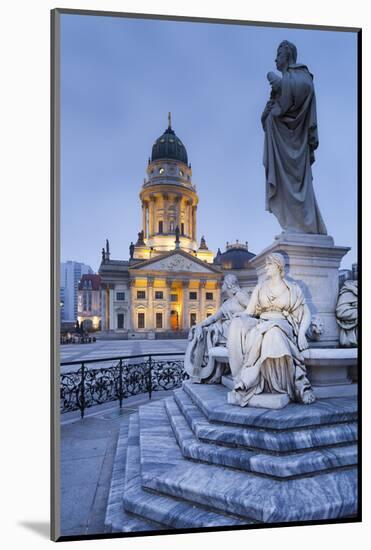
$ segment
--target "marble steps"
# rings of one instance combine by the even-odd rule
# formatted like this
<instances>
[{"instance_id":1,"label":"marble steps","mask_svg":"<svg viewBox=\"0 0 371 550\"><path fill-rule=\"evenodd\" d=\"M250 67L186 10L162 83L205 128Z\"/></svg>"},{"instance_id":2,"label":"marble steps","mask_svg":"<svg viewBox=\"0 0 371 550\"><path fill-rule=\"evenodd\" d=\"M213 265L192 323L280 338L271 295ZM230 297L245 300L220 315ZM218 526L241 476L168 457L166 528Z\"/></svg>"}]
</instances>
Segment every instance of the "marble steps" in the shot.
<instances>
[{"instance_id":1,"label":"marble steps","mask_svg":"<svg viewBox=\"0 0 371 550\"><path fill-rule=\"evenodd\" d=\"M246 522L285 522L348 517L357 513L357 471L355 467L298 479L278 480L220 466L193 462L183 457L177 444L163 402L160 401L140 407L140 448L141 480L142 487L177 499L205 507L242 518L246 518Z\"/></svg>"},{"instance_id":2,"label":"marble steps","mask_svg":"<svg viewBox=\"0 0 371 550\"><path fill-rule=\"evenodd\" d=\"M183 396L178 394L178 399L171 398L166 399L165 406L176 439L184 457L193 460L248 471L281 479L302 476L319 472L350 466L357 464L357 444L349 445L326 449L281 455L276 455L239 448L231 448L202 442L198 440L192 431L183 413L183 409L179 406L180 398L187 399L183 391ZM188 403L188 410L193 407L197 415L198 409L193 405Z\"/></svg>"},{"instance_id":3,"label":"marble steps","mask_svg":"<svg viewBox=\"0 0 371 550\"><path fill-rule=\"evenodd\" d=\"M191 528L245 525L248 521L220 512L215 512L206 507L185 501L181 498L161 494L146 490L143 484L143 476L141 471L140 448L140 431L138 415L134 414L130 418L124 487L122 492L124 510L146 521L154 522L158 525L157 529L169 528ZM174 439L167 443L166 453L158 454L156 430L153 431L153 451L159 461L160 470L163 471L163 463L167 460L165 455L170 453L174 455L181 454ZM162 401L148 405L151 420L158 418L158 409L164 410L164 405Z\"/></svg>"},{"instance_id":4,"label":"marble steps","mask_svg":"<svg viewBox=\"0 0 371 550\"><path fill-rule=\"evenodd\" d=\"M216 423L211 423L199 408L194 406L194 402L187 397L186 393L181 389L174 392L175 398L196 437L201 441L235 447L241 447L253 450L260 450L268 452L283 452L287 453L309 449L325 447L357 442L357 422L344 422L337 424L299 428L286 430L282 429L278 430L266 429L245 426ZM258 410L252 408L245 410L246 414ZM230 404L228 408L234 408Z\"/></svg>"},{"instance_id":5,"label":"marble steps","mask_svg":"<svg viewBox=\"0 0 371 550\"><path fill-rule=\"evenodd\" d=\"M205 384L193 384L187 381L183 383L182 388L199 408L210 422L252 427L264 429L279 430L284 430L327 425L352 422L356 422L358 417L357 408L357 399L353 397L344 397L320 399L308 407L303 415L303 405L295 403L291 403L281 410L269 410L260 408L231 406L227 402L227 394L229 390L224 386L220 384L209 385Z\"/></svg>"},{"instance_id":6,"label":"marble steps","mask_svg":"<svg viewBox=\"0 0 371 550\"><path fill-rule=\"evenodd\" d=\"M125 485L125 469L127 453L128 435L128 425L124 424L121 428L119 433L115 458L112 474L110 491L106 510L105 525L105 532L112 533L121 532L150 532L162 530L164 527L157 523L134 516L125 512L122 501Z\"/></svg>"}]
</instances>

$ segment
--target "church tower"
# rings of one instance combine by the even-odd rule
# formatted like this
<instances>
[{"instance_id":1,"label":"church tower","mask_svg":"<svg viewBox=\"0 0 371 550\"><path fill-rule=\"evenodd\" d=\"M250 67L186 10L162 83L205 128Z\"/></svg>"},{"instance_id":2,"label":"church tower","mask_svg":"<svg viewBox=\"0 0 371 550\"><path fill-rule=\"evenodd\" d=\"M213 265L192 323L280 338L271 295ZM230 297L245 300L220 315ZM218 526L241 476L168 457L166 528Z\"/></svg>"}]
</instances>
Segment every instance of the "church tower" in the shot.
<instances>
[{"instance_id":1,"label":"church tower","mask_svg":"<svg viewBox=\"0 0 371 550\"><path fill-rule=\"evenodd\" d=\"M139 236L134 252L134 259L146 259L178 248L197 257L199 248L197 242L196 225L198 198L195 186L192 183L192 172L185 146L173 130L170 112L168 118L168 127L162 135L153 144L151 156L148 161L147 176L141 189L140 196L142 207L142 231ZM213 262L213 253L206 248L202 248L200 252L201 260Z\"/></svg>"}]
</instances>

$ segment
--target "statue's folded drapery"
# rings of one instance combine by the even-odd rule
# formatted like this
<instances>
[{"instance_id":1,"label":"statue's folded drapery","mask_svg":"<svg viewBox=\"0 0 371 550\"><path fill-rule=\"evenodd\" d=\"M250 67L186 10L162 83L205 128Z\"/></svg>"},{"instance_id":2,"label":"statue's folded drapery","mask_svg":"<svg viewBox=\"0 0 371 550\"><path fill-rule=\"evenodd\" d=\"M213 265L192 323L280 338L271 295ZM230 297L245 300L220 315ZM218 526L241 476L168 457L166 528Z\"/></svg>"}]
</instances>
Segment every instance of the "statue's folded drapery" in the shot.
<instances>
[{"instance_id":1,"label":"statue's folded drapery","mask_svg":"<svg viewBox=\"0 0 371 550\"><path fill-rule=\"evenodd\" d=\"M193 382L199 382L203 381L209 383L219 382L221 374L221 370L220 365L214 372L214 363L209 361L209 350L213 347L226 345L230 323L234 315L238 314L244 311L248 301L247 295L243 291L239 290L234 296L227 299L222 305L216 314L210 318L210 324L202 327L202 323L191 328L188 339L189 341L185 354L184 367ZM197 327L200 327L200 332L197 331Z\"/></svg>"},{"instance_id":2,"label":"statue's folded drapery","mask_svg":"<svg viewBox=\"0 0 371 550\"><path fill-rule=\"evenodd\" d=\"M251 300L256 303L254 315L266 317L258 319L249 315L244 315L232 320L227 344L231 369L235 385L229 401L245 407L252 396L263 392L288 394L291 400L304 402L304 392L312 389L306 374L303 356L298 347L297 338L304 311L304 298L299 285L283 279L288 291L274 299L274 308L264 285L257 285Z\"/></svg>"},{"instance_id":3,"label":"statue's folded drapery","mask_svg":"<svg viewBox=\"0 0 371 550\"><path fill-rule=\"evenodd\" d=\"M264 122L265 135L264 152L264 163L266 174L266 209L276 216L282 228L287 231L301 232L319 234L328 234L319 209L313 189L311 165L314 161L314 150L318 147L318 142L315 95L312 76L306 66L301 64L291 64L282 76L279 93L274 100L274 104Z\"/></svg>"},{"instance_id":4,"label":"statue's folded drapery","mask_svg":"<svg viewBox=\"0 0 371 550\"><path fill-rule=\"evenodd\" d=\"M340 328L340 345L344 347L356 347L358 344L358 286L357 281L345 281L340 291L336 308L336 314L337 322Z\"/></svg>"}]
</instances>

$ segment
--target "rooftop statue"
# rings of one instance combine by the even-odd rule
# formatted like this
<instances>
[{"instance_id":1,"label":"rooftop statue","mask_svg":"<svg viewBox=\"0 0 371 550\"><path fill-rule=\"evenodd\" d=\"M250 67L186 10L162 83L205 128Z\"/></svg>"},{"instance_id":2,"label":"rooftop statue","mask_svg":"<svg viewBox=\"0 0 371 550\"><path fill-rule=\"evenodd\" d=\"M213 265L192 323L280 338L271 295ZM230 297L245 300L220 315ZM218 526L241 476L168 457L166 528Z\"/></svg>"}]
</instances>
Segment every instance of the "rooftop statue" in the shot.
<instances>
[{"instance_id":1,"label":"rooftop statue","mask_svg":"<svg viewBox=\"0 0 371 550\"><path fill-rule=\"evenodd\" d=\"M135 250L135 246L133 242L132 241L129 247L130 260L131 259L133 259L134 254Z\"/></svg>"},{"instance_id":2,"label":"rooftop statue","mask_svg":"<svg viewBox=\"0 0 371 550\"><path fill-rule=\"evenodd\" d=\"M266 210L274 214L284 231L320 234L328 234L319 210L313 188L311 166L315 160L314 153L318 146L318 139L316 109L316 101L312 75L305 64L297 63L297 51L295 45L287 41L283 41L278 48L275 67L282 73L282 78L273 72L269 72L267 77L271 87L271 95L262 115L262 123L265 134L264 151L264 163L266 175Z\"/></svg>"},{"instance_id":3,"label":"rooftop statue","mask_svg":"<svg viewBox=\"0 0 371 550\"><path fill-rule=\"evenodd\" d=\"M284 276L285 259L280 253L272 253L266 260L266 268L267 279L255 287L245 312L232 320L230 324L227 345L230 366L234 382L234 389L228 395L228 403L245 406L253 396L263 393L287 394L290 400L308 404L314 402L315 397L306 373L302 351L309 347L305 336L311 321L311 315L300 288L296 283L286 280Z\"/></svg>"},{"instance_id":4,"label":"rooftop statue","mask_svg":"<svg viewBox=\"0 0 371 550\"><path fill-rule=\"evenodd\" d=\"M186 350L184 364L186 372L190 375L192 382L199 383L199 382L214 383L219 382L221 377L220 366L216 366L217 372L214 371L214 362L209 360L209 356L208 351L215 346L225 346L227 340L229 327L232 319L236 314L240 314L245 310L248 303L248 296L240 287L237 278L234 274L229 274L225 276L221 291L226 294L227 298L217 312L191 328L189 335L189 342Z\"/></svg>"}]
</instances>

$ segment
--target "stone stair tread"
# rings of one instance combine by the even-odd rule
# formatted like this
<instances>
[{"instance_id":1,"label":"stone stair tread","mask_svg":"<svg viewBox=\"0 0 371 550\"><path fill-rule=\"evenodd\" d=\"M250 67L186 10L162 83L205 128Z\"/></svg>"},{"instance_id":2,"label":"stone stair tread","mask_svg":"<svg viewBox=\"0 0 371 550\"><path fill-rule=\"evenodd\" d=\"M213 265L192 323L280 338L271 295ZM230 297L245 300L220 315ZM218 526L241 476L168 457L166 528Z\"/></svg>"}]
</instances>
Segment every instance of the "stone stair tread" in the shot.
<instances>
[{"instance_id":1,"label":"stone stair tread","mask_svg":"<svg viewBox=\"0 0 371 550\"><path fill-rule=\"evenodd\" d=\"M211 423L205 415L194 403L187 392L181 389L174 392L175 398L196 437L200 440L223 445L247 447L251 450L262 450L274 452L289 452L348 443L354 443L357 439L357 422L342 423L322 426L307 427L285 430L275 430L246 426L215 423ZM301 414L303 414L303 405L301 405ZM226 405L230 408L234 408L233 405Z\"/></svg>"},{"instance_id":2,"label":"stone stair tread","mask_svg":"<svg viewBox=\"0 0 371 550\"><path fill-rule=\"evenodd\" d=\"M173 528L193 528L223 526L244 525L251 522L226 514L214 512L200 505L162 494L156 494L143 489L141 481L141 472L139 438L139 428L138 415L136 414L130 417L128 444L125 479L125 484L123 492L123 501L125 510L165 526ZM151 410L161 408L164 412L164 405L161 400L160 405L150 404Z\"/></svg>"},{"instance_id":3,"label":"stone stair tread","mask_svg":"<svg viewBox=\"0 0 371 550\"><path fill-rule=\"evenodd\" d=\"M128 425L124 424L121 428L119 433L114 464L112 473L111 484L106 511L105 524L105 532L115 533L116 532L150 532L164 529L164 527L156 523L137 517L127 514L123 507L123 502L122 498L124 493L125 477L125 470L128 436Z\"/></svg>"},{"instance_id":4,"label":"stone stair tread","mask_svg":"<svg viewBox=\"0 0 371 550\"><path fill-rule=\"evenodd\" d=\"M219 466L191 462L182 456L171 428L163 401L140 407L140 453L142 486L168 495L242 517L261 522L286 522L346 517L357 513L357 474L356 467L304 478L281 481L264 477Z\"/></svg>"},{"instance_id":5,"label":"stone stair tread","mask_svg":"<svg viewBox=\"0 0 371 550\"><path fill-rule=\"evenodd\" d=\"M320 399L307 407L305 416L303 413L301 404L291 403L280 410L270 410L261 408L232 406L227 403L227 394L229 390L221 384L193 384L186 380L183 384L184 390L201 410L210 421L248 426L259 428L285 429L336 423L356 421L358 417L357 408L357 399L353 397L343 397Z\"/></svg>"},{"instance_id":6,"label":"stone stair tread","mask_svg":"<svg viewBox=\"0 0 371 550\"><path fill-rule=\"evenodd\" d=\"M331 449L311 450L304 452L288 454L281 456L239 448L230 448L201 442L194 435L177 402L174 398L166 399L165 405L170 423L173 429L175 437L184 457L212 464L216 464L279 478L285 478L305 475L323 470L328 470L357 464L357 444L335 447Z\"/></svg>"}]
</instances>

